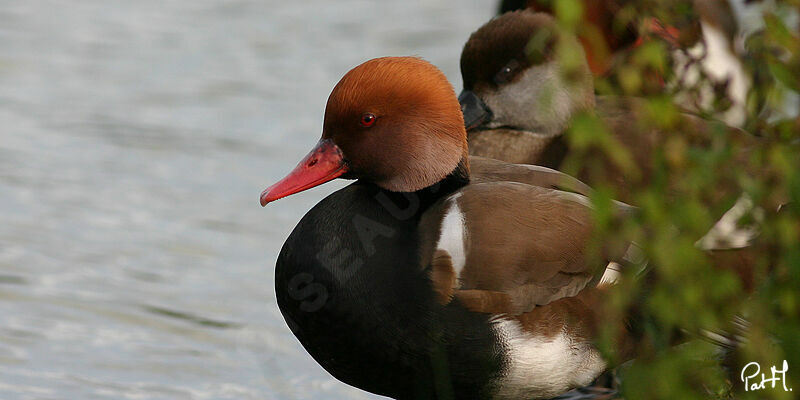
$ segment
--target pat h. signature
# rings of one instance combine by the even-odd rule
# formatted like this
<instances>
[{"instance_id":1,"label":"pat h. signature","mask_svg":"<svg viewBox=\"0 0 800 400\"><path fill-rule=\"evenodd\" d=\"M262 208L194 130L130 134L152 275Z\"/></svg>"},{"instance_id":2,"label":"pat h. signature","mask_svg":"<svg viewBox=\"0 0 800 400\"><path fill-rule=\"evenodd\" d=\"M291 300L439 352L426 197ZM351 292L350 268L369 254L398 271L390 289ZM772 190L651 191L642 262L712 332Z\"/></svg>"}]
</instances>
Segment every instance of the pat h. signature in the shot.
<instances>
[{"instance_id":1,"label":"pat h. signature","mask_svg":"<svg viewBox=\"0 0 800 400\"><path fill-rule=\"evenodd\" d=\"M784 360L781 369L776 368L776 366L771 366L770 370L772 377L767 379L766 374L762 373L760 375L760 382L757 382L758 375L761 371L761 366L756 362L750 362L743 367L741 373L741 379L745 387L745 391L755 391L765 389L767 383L771 384L771 388L775 388L777 381L781 383L784 391L792 391L792 388L787 387L786 377L786 373L788 370L788 364L786 360Z\"/></svg>"}]
</instances>

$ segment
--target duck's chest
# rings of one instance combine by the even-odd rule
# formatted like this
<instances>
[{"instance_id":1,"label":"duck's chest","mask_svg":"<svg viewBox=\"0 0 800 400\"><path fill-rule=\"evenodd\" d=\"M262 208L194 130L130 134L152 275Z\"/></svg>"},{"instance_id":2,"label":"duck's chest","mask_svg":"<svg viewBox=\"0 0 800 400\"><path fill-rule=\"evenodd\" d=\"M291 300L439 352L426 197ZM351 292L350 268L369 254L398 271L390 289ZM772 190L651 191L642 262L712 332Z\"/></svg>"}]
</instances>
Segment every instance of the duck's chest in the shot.
<instances>
[{"instance_id":1,"label":"duck's chest","mask_svg":"<svg viewBox=\"0 0 800 400\"><path fill-rule=\"evenodd\" d=\"M563 161L568 151L567 144L561 136L550 136L540 135L530 132L511 129L499 128L497 129L471 132L469 136L469 150L471 155L500 160L514 164L533 164L557 169Z\"/></svg>"},{"instance_id":2,"label":"duck's chest","mask_svg":"<svg viewBox=\"0 0 800 400\"><path fill-rule=\"evenodd\" d=\"M442 306L436 302L427 272L420 262L417 226L424 202L414 198L414 194L393 197L365 186L354 184L331 195L315 207L303 218L287 240L278 259L275 280L278 304L290 328L306 349L323 367L340 380L365 390L398 398L442 398L441 391L483 393L489 376L499 370L500 357L495 348L496 338L487 321L487 316L474 314L454 305Z\"/></svg>"}]
</instances>

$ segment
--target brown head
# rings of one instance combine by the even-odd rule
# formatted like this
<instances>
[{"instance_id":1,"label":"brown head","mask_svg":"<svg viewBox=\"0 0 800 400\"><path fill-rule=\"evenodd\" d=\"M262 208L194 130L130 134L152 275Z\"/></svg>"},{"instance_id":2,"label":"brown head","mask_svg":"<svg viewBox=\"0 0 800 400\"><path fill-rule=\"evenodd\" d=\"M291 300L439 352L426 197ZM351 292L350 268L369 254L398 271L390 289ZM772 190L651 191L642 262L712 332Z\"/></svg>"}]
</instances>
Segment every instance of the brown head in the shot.
<instances>
[{"instance_id":1,"label":"brown head","mask_svg":"<svg viewBox=\"0 0 800 400\"><path fill-rule=\"evenodd\" d=\"M613 60L614 54L618 51L626 49L633 45L638 38L637 30L634 21L628 21L623 26L618 15L624 15L623 10L626 4L632 3L632 0L585 0L580 3L583 10L582 17L578 29L579 38L587 55L587 60L592 71L595 76L602 76L606 74ZM530 0L527 6L534 11L555 15L555 0Z\"/></svg>"},{"instance_id":2,"label":"brown head","mask_svg":"<svg viewBox=\"0 0 800 400\"><path fill-rule=\"evenodd\" d=\"M461 59L461 69L464 86L460 99L468 128L490 128L506 127L552 136L560 134L576 111L591 108L594 104L594 92L592 76L582 49L575 35L562 31L550 15L524 10L506 13L490 21L471 35L462 52Z\"/></svg>"},{"instance_id":3,"label":"brown head","mask_svg":"<svg viewBox=\"0 0 800 400\"><path fill-rule=\"evenodd\" d=\"M460 107L452 87L442 72L426 61L410 57L385 57L367 61L348 72L333 89L326 106L322 137L319 143L288 176L263 192L261 198L262 205L297 192L313 187L341 176L366 180L390 191L407 192L419 190L437 183L458 167L460 162L466 162L467 149L466 134Z\"/></svg>"}]
</instances>

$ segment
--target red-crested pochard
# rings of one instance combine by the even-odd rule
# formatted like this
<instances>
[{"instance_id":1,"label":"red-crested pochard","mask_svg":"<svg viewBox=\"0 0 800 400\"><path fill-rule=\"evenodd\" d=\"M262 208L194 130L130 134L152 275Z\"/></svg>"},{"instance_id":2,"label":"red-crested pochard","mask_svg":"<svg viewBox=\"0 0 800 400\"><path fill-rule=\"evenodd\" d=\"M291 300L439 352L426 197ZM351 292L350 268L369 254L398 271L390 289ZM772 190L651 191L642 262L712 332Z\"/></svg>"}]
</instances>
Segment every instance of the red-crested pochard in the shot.
<instances>
[{"instance_id":1,"label":"red-crested pochard","mask_svg":"<svg viewBox=\"0 0 800 400\"><path fill-rule=\"evenodd\" d=\"M657 155L665 149L665 140L670 137L649 122L647 104L638 98L595 95L592 75L576 36L560 30L551 15L526 10L507 13L492 20L473 33L465 45L461 57L461 67L464 90L459 96L469 134L469 145L471 154L517 163L534 164L561 169L566 158L576 155L563 135L576 115L583 112L591 112L603 120L614 142L624 148L631 159L622 160L605 151L589 151L581 158L589 163L576 177L593 187L601 182L611 184L617 191L618 199L630 202L630 188L636 185L647 185L657 169ZM746 132L684 113L675 119L670 129L683 131L687 146L711 146L714 131L726 130L728 138L752 146L757 140ZM555 48L568 49L559 56ZM562 62L566 57L571 65L565 66Z\"/></svg>"},{"instance_id":2,"label":"red-crested pochard","mask_svg":"<svg viewBox=\"0 0 800 400\"><path fill-rule=\"evenodd\" d=\"M730 101L730 108L714 115L735 127L745 123L745 101L751 82L735 48L739 27L731 6L727 0L676 0L671 10L681 10L667 15L672 17L669 25L654 17L657 13L664 15L663 10L650 10L644 2L633 0L580 0L580 18L575 27L576 33L584 49L592 73L597 77L602 77L605 83L629 95L664 92L665 88L681 84L689 86L696 84L702 72L707 81L700 85L699 101L695 90L691 94L679 92L674 99L688 109L712 111L713 102L719 99L718 91L725 85L725 94ZM653 67L636 73L637 79L631 79L631 65L637 63L634 49L653 40L661 41L669 52L668 59L676 76L668 80L663 71ZM514 10L528 9L553 15L557 11L556 0L505 0L500 7L500 14Z\"/></svg>"},{"instance_id":3,"label":"red-crested pochard","mask_svg":"<svg viewBox=\"0 0 800 400\"><path fill-rule=\"evenodd\" d=\"M591 342L603 322L602 311L608 287L601 282L607 261L624 261L628 243L610 239L600 250L601 257L590 257L587 247L592 236L591 205L584 195L550 188L569 181L557 172L538 167L513 166L496 161L468 157L467 137L459 104L451 85L436 67L418 58L388 57L370 60L349 71L334 88L327 102L321 140L288 176L261 193L262 205L340 177L358 180L322 200L303 217L285 243L277 259L275 281L278 305L290 329L316 361L340 381L374 393L401 399L545 399L591 382L608 367ZM631 207L617 204L618 218L625 218ZM570 183L579 190L587 188L574 180Z\"/></svg>"},{"instance_id":4,"label":"red-crested pochard","mask_svg":"<svg viewBox=\"0 0 800 400\"><path fill-rule=\"evenodd\" d=\"M576 177L592 186L608 185L616 191L616 199L635 204L632 194L651 183L654 177L669 174L664 166L669 162L669 134L652 126L646 102L634 97L595 96L591 72L575 36L560 29L551 15L524 10L507 13L492 20L473 33L463 49L461 63L464 90L459 97L468 129L470 153L514 163L537 164L560 170L569 159L582 161L584 166ZM757 262L759 249L751 247L756 231L750 228L742 229L738 220L752 208L751 200L744 198L697 244L705 250L718 250L711 255L716 266L736 270L747 286L752 287L752 266ZM729 127L720 122L708 121L687 113L680 113L670 128L683 134L677 143L685 149L693 146L709 148L722 136L740 150L731 160L731 164L746 160L748 148L758 146L758 139L741 130ZM622 148L629 158L620 158L620 152L597 148L574 150L564 135L576 115L583 112L592 114L602 119L615 146ZM742 193L732 172L712 190L703 191L707 202L718 203ZM555 48L567 49L572 65L565 67ZM779 202L769 207L776 208ZM716 219L724 216L712 215Z\"/></svg>"}]
</instances>

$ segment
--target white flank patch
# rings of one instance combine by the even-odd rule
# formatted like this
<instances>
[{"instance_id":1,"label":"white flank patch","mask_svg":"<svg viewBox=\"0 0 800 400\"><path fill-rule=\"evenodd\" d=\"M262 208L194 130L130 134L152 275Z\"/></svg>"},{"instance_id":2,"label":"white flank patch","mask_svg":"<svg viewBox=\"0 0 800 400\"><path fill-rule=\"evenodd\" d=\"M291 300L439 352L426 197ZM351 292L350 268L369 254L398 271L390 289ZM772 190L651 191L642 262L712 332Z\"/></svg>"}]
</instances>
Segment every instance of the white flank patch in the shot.
<instances>
[{"instance_id":1,"label":"white flank patch","mask_svg":"<svg viewBox=\"0 0 800 400\"><path fill-rule=\"evenodd\" d=\"M534 336L524 331L516 320L497 317L492 321L495 331L505 349L507 364L498 382L498 386L494 399L514 399L547 398L561 394L573 388L588 385L605 370L606 364L597 351L588 342L576 342L563 331L552 338Z\"/></svg>"},{"instance_id":2,"label":"white flank patch","mask_svg":"<svg viewBox=\"0 0 800 400\"><path fill-rule=\"evenodd\" d=\"M437 245L437 249L445 251L450 255L455 272L455 276L458 277L463 269L466 261L465 243L465 222L464 215L461 211L456 200L460 197L460 192L449 199L450 205L442 221L440 235Z\"/></svg>"}]
</instances>

